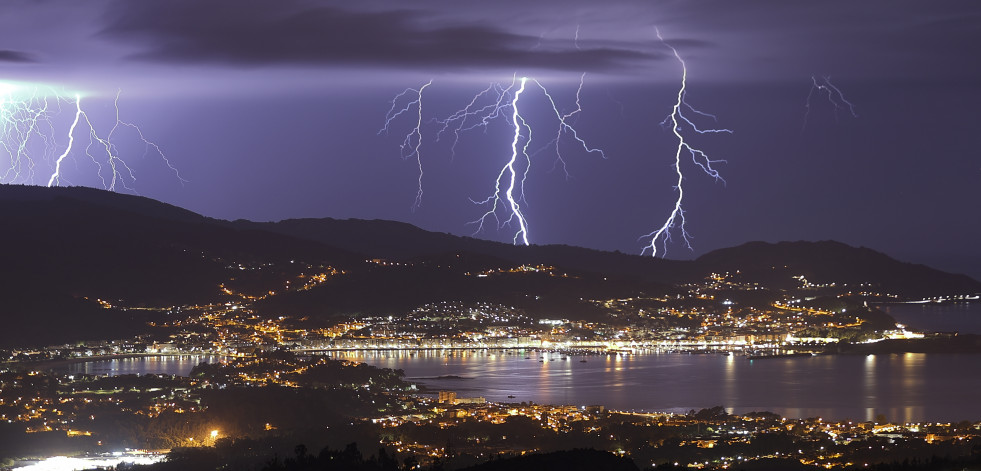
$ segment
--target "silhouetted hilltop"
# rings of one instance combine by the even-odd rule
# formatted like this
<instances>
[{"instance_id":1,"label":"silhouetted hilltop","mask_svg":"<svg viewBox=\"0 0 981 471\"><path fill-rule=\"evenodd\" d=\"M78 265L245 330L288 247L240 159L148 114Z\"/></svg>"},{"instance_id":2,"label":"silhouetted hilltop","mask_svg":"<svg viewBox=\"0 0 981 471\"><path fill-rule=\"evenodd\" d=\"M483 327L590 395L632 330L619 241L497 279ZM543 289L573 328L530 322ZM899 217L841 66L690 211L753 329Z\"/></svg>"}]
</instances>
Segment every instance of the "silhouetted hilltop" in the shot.
<instances>
[{"instance_id":1,"label":"silhouetted hilltop","mask_svg":"<svg viewBox=\"0 0 981 471\"><path fill-rule=\"evenodd\" d=\"M933 269L924 265L898 261L882 253L864 247L856 248L836 241L805 242L807 241L773 243L751 242L735 247L716 250L699 257L695 262L704 268L722 272L740 270L743 279L755 281L778 287L798 287L801 283L791 277L803 275L808 282L816 284L838 283L854 286L856 292L864 290L893 293L911 297L958 293L968 294L981 292L981 283L965 275L952 274Z\"/></svg>"},{"instance_id":2,"label":"silhouetted hilltop","mask_svg":"<svg viewBox=\"0 0 981 471\"><path fill-rule=\"evenodd\" d=\"M143 298L155 302L176 302L214 291L223 277L217 275L231 263L247 264L298 259L305 261L343 266L362 261L361 257L315 242L268 232L232 229L215 220L146 198L121 195L84 188L33 188L42 195L52 190L56 197L24 198L26 188L21 188L12 199L0 193L0 207L6 223L19 230L0 232L0 240L7 249L0 255L9 267L44 276L34 281L70 286L74 292L89 290L105 291L107 296L123 298Z\"/></svg>"},{"instance_id":3,"label":"silhouetted hilltop","mask_svg":"<svg viewBox=\"0 0 981 471\"><path fill-rule=\"evenodd\" d=\"M49 341L109 337L118 329L144 322L102 306L96 300L129 306L174 306L212 302L220 298L219 286L234 278L245 284L268 284L287 275L268 271L260 275L242 271L239 264L245 267L297 259L345 267L362 258L312 241L265 232L234 229L189 211L149 199L86 188L49 188L0 185L0 209L6 230L0 232L0 312L6 325L0 331L0 344L27 343L43 338Z\"/></svg>"},{"instance_id":4,"label":"silhouetted hilltop","mask_svg":"<svg viewBox=\"0 0 981 471\"><path fill-rule=\"evenodd\" d=\"M290 219L277 222L255 222L240 220L234 222L236 227L258 229L314 240L368 256L402 261L423 259L444 254L468 253L483 255L516 264L540 264L558 266L571 270L636 277L661 283L672 283L697 275L690 263L563 245L537 245L528 247L428 231L406 223L380 220L338 219L322 218L318 219Z\"/></svg>"},{"instance_id":5,"label":"silhouetted hilltop","mask_svg":"<svg viewBox=\"0 0 981 471\"><path fill-rule=\"evenodd\" d=\"M407 223L383 220L317 218L286 219L278 222L254 222L242 219L234 221L236 226L254 229L260 229L319 241L333 246L344 247L351 251L378 258L398 260L404 260L443 253L465 251L478 253L501 252L500 246L508 246L501 243L457 236L445 233L429 232Z\"/></svg>"},{"instance_id":6,"label":"silhouetted hilltop","mask_svg":"<svg viewBox=\"0 0 981 471\"><path fill-rule=\"evenodd\" d=\"M182 208L145 197L125 194L85 187L55 187L47 188L29 185L0 185L0 201L11 202L49 202L65 199L88 203L94 206L127 211L149 217L166 220L185 222L218 222L219 220L206 217Z\"/></svg>"},{"instance_id":7,"label":"silhouetted hilltop","mask_svg":"<svg viewBox=\"0 0 981 471\"><path fill-rule=\"evenodd\" d=\"M220 287L256 294L277 292L255 306L263 315L386 313L395 314L436 301L496 302L543 315L589 315L594 309L587 300L672 293L670 285L701 281L710 273L739 271L740 281L758 282L771 289L800 289L799 275L814 284L837 283L861 290L912 297L980 293L981 283L963 275L952 275L921 265L899 262L873 250L832 242L751 243L707 254L694 261L673 261L559 245L525 247L425 231L408 224L386 221L299 219L270 223L217 220L147 198L85 188L52 188L0 185L0 207L7 230L0 232L0 314L7 323L0 331L0 346L8 341L28 342L35 338L83 338L89 330L109 336L109 329L139 323L130 310L125 316L96 302L98 298L113 306L150 307L180 306L229 300ZM285 283L330 267L346 271L344 275L308 290L283 290ZM487 277L475 276L481 272L498 273ZM523 265L534 269L510 270Z\"/></svg>"},{"instance_id":8,"label":"silhouetted hilltop","mask_svg":"<svg viewBox=\"0 0 981 471\"><path fill-rule=\"evenodd\" d=\"M811 283L868 284L877 291L919 297L958 293L968 294L981 292L981 283L965 275L952 274L933 269L924 265L901 262L868 248L855 248L839 242L750 242L737 247L715 250L692 261L675 261L561 245L520 246L426 231L409 224L391 221L323 218L319 219L296 219L263 223L235 221L237 227L257 228L317 241L366 255L396 260L417 260L449 253L479 254L517 264L540 264L557 266L565 269L627 277L668 284L697 280L713 272L740 271L743 280L760 282L772 287L797 288L802 283L792 277L803 275Z\"/></svg>"}]
</instances>

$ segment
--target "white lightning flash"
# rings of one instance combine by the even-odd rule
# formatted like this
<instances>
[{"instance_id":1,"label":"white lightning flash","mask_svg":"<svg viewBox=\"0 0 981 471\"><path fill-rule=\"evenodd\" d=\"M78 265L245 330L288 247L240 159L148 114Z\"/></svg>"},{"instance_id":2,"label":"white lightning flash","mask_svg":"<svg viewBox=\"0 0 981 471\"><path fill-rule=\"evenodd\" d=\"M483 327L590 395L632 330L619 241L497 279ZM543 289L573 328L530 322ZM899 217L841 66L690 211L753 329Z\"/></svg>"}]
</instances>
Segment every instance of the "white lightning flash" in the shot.
<instances>
[{"instance_id":1,"label":"white lightning flash","mask_svg":"<svg viewBox=\"0 0 981 471\"><path fill-rule=\"evenodd\" d=\"M63 153L55 160L55 169L47 182L47 186L50 187L58 185L61 177L60 172L62 163L66 157L70 154L74 143L74 132L83 114L80 103L81 103L81 97L76 94L76 110L75 117L68 131L68 143Z\"/></svg>"},{"instance_id":2,"label":"white lightning flash","mask_svg":"<svg viewBox=\"0 0 981 471\"><path fill-rule=\"evenodd\" d=\"M806 128L811 109L811 99L814 94L824 92L828 100L834 108L835 112L835 118L837 119L839 110L846 107L854 119L858 117L853 104L845 98L843 92L831 82L830 76L822 76L820 80L816 76L811 76L812 84L805 102L805 112L802 126L802 130Z\"/></svg>"},{"instance_id":3,"label":"white lightning flash","mask_svg":"<svg viewBox=\"0 0 981 471\"><path fill-rule=\"evenodd\" d=\"M561 153L559 146L562 137L567 134L577 141L586 153L598 153L602 158L606 158L604 151L598 148L590 147L585 140L579 137L578 132L568 121L574 117L582 111L581 102L581 94L586 74L582 73L576 93L576 107L573 111L563 114L560 113L554 99L545 87L537 80L534 81L542 90L549 102L559 124L555 136L546 146L554 144L556 159L553 169L560 164L567 179L572 177L568 171L567 164Z\"/></svg>"},{"instance_id":4,"label":"white lightning flash","mask_svg":"<svg viewBox=\"0 0 981 471\"><path fill-rule=\"evenodd\" d=\"M137 181L134 170L122 157L113 139L120 127L132 128L145 146L144 157L152 148L181 182L185 181L160 148L146 138L139 126L119 119L118 92L114 103L116 116L113 126L105 136L100 135L82 107L80 95L59 92L51 87L6 83L0 83L0 156L7 156L0 164L0 184L38 184L38 174L48 174L43 181L48 186L58 186L67 181L63 173L63 164L70 159L74 160L78 154L84 154L96 168L95 174L104 189L116 191L120 188L136 193L131 185ZM74 110L72 121L66 132L59 129L61 122L57 117L69 103ZM83 149L76 149L76 135L81 124L90 139ZM65 145L58 142L65 135Z\"/></svg>"},{"instance_id":5,"label":"white lightning flash","mask_svg":"<svg viewBox=\"0 0 981 471\"><path fill-rule=\"evenodd\" d=\"M420 150L422 143L422 134L421 130L423 117L422 95L424 90L433 83L431 79L418 89L408 88L394 97L391 103L391 107L387 114L384 126L379 130L377 134L388 133L392 121L401 115L408 112L414 107L417 111L417 118L415 125L405 137L400 145L403 159L408 159L414 156L418 167L418 185L416 198L412 206L413 211L421 205L423 194L423 165ZM400 101L409 94L414 94L415 98L405 103L400 109L396 110L399 106Z\"/></svg>"},{"instance_id":6,"label":"white lightning flash","mask_svg":"<svg viewBox=\"0 0 981 471\"><path fill-rule=\"evenodd\" d=\"M513 127L510 157L498 173L494 183L494 191L488 198L473 203L488 206L487 212L471 223L477 227L474 234L482 232L488 219L495 219L499 228L513 224L518 226L513 238L514 243L530 244L528 233L528 220L522 212L522 203L527 203L525 196L525 185L533 156L549 148L554 148L556 159L553 168L561 166L567 178L571 177L560 147L564 137L570 137L587 153L594 153L606 158L602 150L588 145L571 122L582 110L581 96L585 78L583 73L576 92L576 108L564 114L546 87L538 79L514 76L510 84L492 83L473 97L467 105L444 118L436 118L435 142L440 142L452 132L452 141L449 147L451 159L455 159L457 146L465 133L478 129L486 131L493 122L503 120ZM534 152L529 152L532 129L519 112L519 101L530 82L540 88L558 123L554 137ZM422 92L431 82L418 89L408 88L394 98L380 134L388 131L394 119L413 110L419 112L414 127L406 136L401 145L404 158L419 157L418 151L422 137ZM420 160L420 183L415 208L421 202L422 188L422 168ZM407 101L406 96L414 97Z\"/></svg>"},{"instance_id":7,"label":"white lightning flash","mask_svg":"<svg viewBox=\"0 0 981 471\"><path fill-rule=\"evenodd\" d=\"M507 224L516 218L519 228L512 241L517 245L519 238L524 245L529 245L527 222L521 210L520 204L513 194L517 183L517 171L516 167L519 153L525 158L525 164L520 183L521 200L524 200L524 183L531 165L531 159L527 152L528 147L531 141L531 129L519 113L518 102L521 94L525 89L527 78L522 76L519 88L515 91L511 102L512 114L511 121L514 126L514 135L511 144L511 156L507 163L503 166L495 181L495 192L480 204L490 205L490 209L476 221L472 223L479 225L475 232L480 232L486 219L491 217L498 218L497 214L498 208L502 201L502 187L506 185L503 191L503 198L507 201L511 216L503 223ZM522 138L522 127L527 130L524 146L518 146Z\"/></svg>"},{"instance_id":8,"label":"white lightning flash","mask_svg":"<svg viewBox=\"0 0 981 471\"><path fill-rule=\"evenodd\" d=\"M685 227L685 215L682 206L684 195L683 183L684 175L681 166L681 154L686 151L692 156L692 160L705 173L717 181L726 182L712 165L725 160L713 160L704 152L690 145L683 134L683 124L698 134L717 133L733 133L727 129L706 129L700 128L684 114L686 109L695 114L716 120L716 116L696 110L685 101L687 82L687 68L685 62L676 49L663 39L659 30L655 29L658 38L666 47L670 49L682 68L681 84L672 111L661 125L670 125L672 132L678 140L673 167L677 176L676 190L677 196L671 212L662 225L654 231L641 237L650 239L650 244L644 248L643 253L650 249L653 257L657 255L659 241L666 255L667 244L671 239L671 232L674 228L679 232L686 247L691 249L690 236Z\"/></svg>"}]
</instances>

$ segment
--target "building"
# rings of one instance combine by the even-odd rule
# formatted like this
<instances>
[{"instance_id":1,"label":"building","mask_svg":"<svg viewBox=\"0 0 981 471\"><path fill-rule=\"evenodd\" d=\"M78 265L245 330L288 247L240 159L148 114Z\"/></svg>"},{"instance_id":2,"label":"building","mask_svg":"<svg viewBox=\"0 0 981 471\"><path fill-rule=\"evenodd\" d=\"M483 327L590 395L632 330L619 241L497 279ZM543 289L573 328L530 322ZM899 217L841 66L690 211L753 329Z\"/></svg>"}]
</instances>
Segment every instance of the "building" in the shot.
<instances>
[{"instance_id":1,"label":"building","mask_svg":"<svg viewBox=\"0 0 981 471\"><path fill-rule=\"evenodd\" d=\"M442 391L442 390L438 392L438 402L443 403L456 404L457 400L457 396L456 392L450 391Z\"/></svg>"}]
</instances>

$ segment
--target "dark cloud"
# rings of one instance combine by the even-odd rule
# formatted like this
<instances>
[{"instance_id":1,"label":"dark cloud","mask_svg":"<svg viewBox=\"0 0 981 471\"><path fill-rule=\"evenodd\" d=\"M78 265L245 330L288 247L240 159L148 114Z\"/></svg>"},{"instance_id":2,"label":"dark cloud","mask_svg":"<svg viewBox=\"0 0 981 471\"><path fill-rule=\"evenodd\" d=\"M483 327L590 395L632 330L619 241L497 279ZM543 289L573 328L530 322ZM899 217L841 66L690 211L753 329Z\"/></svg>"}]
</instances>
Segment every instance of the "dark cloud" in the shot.
<instances>
[{"instance_id":1,"label":"dark cloud","mask_svg":"<svg viewBox=\"0 0 981 471\"><path fill-rule=\"evenodd\" d=\"M0 50L0 62L25 63L32 63L37 62L34 57L29 54L23 52L8 50Z\"/></svg>"},{"instance_id":2,"label":"dark cloud","mask_svg":"<svg viewBox=\"0 0 981 471\"><path fill-rule=\"evenodd\" d=\"M173 0L146 2L121 1L113 7L102 35L117 40L134 41L145 49L134 55L135 59L167 62L220 63L241 65L290 64L435 67L452 68L487 67L531 67L566 70L607 70L628 67L632 62L657 57L641 51L615 47L589 48L552 48L540 46L540 38L516 34L477 23L448 24L422 12L406 10L371 12L314 6L295 0L273 2L253 0L219 1Z\"/></svg>"}]
</instances>

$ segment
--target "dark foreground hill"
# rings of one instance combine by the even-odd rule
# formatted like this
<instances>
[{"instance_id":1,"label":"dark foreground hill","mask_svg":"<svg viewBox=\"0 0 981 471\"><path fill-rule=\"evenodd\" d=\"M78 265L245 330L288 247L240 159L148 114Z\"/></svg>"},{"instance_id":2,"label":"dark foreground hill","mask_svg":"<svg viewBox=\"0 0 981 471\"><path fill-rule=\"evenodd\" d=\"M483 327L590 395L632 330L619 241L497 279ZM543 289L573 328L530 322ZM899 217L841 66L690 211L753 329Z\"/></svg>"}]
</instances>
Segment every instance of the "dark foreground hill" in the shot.
<instances>
[{"instance_id":1,"label":"dark foreground hill","mask_svg":"<svg viewBox=\"0 0 981 471\"><path fill-rule=\"evenodd\" d=\"M104 307L98 300L113 305L121 302L129 306L177 306L216 301L221 283L229 281L229 272L237 267L298 259L344 267L362 258L322 244L267 232L234 229L194 213L145 198L130 196L83 188L46 188L19 186L0 186L0 212L3 216L5 230L0 231L0 315L5 325L0 331L0 345L38 340L104 338L146 321Z\"/></svg>"},{"instance_id":2,"label":"dark foreground hill","mask_svg":"<svg viewBox=\"0 0 981 471\"><path fill-rule=\"evenodd\" d=\"M428 302L457 301L516 303L546 313L576 312L585 296L627 296L642 291L666 293L667 285L699 281L711 273L739 271L743 281L755 281L769 287L800 287L799 274L812 283L865 284L879 290L911 297L981 293L981 284L967 277L900 262L872 250L832 242L756 243L714 251L694 261L672 261L565 246L521 247L426 231L407 224L384 221L317 219L288 220L277 223L230 222L210 218L150 199L85 188L52 188L0 185L0 209L6 230L0 231L0 306L0 345L56 339L105 338L146 321L143 315L104 306L151 307L183 306L226 301L221 286L261 293L277 292L255 307L274 314L321 313L329 315L384 312L392 315ZM300 292L282 289L286 281L329 265L346 273L316 288ZM467 275L489 270L540 264L556 267L553 273L477 279ZM408 262L395 268L364 261L376 258Z\"/></svg>"},{"instance_id":3,"label":"dark foreground hill","mask_svg":"<svg viewBox=\"0 0 981 471\"><path fill-rule=\"evenodd\" d=\"M546 453L534 453L523 456L499 459L466 468L463 471L542 471L551 470L574 471L591 471L595 470L614 471L635 471L639 469L632 459L618 456L610 452L591 449L576 449Z\"/></svg>"}]
</instances>

